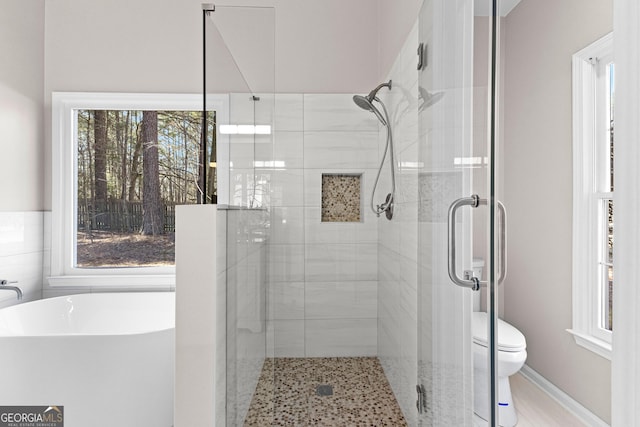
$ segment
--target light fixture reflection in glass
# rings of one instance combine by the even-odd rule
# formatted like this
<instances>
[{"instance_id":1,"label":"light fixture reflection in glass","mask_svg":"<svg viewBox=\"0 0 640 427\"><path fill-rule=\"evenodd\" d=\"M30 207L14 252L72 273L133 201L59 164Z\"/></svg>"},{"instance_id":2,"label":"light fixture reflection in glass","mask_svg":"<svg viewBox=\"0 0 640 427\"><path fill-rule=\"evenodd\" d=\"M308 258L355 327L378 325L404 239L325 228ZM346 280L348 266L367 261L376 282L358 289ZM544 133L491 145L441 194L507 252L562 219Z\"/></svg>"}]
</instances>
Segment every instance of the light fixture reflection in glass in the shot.
<instances>
[{"instance_id":1,"label":"light fixture reflection in glass","mask_svg":"<svg viewBox=\"0 0 640 427\"><path fill-rule=\"evenodd\" d=\"M285 161L273 160L275 161L254 161L254 167L261 168L283 168L287 167Z\"/></svg>"},{"instance_id":2,"label":"light fixture reflection in glass","mask_svg":"<svg viewBox=\"0 0 640 427\"><path fill-rule=\"evenodd\" d=\"M424 168L424 162L401 162L399 166L403 169L419 169Z\"/></svg>"},{"instance_id":3,"label":"light fixture reflection in glass","mask_svg":"<svg viewBox=\"0 0 640 427\"><path fill-rule=\"evenodd\" d=\"M488 164L488 157L455 157L454 160L454 166L471 167L479 167Z\"/></svg>"}]
</instances>

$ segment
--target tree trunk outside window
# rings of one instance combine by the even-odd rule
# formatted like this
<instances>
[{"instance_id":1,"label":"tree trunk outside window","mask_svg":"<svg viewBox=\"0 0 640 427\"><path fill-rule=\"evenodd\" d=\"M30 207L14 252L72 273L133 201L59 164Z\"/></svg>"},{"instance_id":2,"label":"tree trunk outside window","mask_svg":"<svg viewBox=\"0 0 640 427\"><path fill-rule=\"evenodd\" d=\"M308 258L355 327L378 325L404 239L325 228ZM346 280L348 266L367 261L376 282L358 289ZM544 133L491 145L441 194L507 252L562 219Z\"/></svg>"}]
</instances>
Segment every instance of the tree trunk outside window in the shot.
<instances>
[{"instance_id":1,"label":"tree trunk outside window","mask_svg":"<svg viewBox=\"0 0 640 427\"><path fill-rule=\"evenodd\" d=\"M93 212L91 216L94 224L102 223L106 220L107 184L107 112L104 110L94 110L94 171L95 193L95 199L93 202Z\"/></svg>"},{"instance_id":2,"label":"tree trunk outside window","mask_svg":"<svg viewBox=\"0 0 640 427\"><path fill-rule=\"evenodd\" d=\"M158 135L158 113L155 111L144 111L142 125L143 155L143 216L142 235L155 235L162 234L164 230L161 198L160 193L159 168Z\"/></svg>"}]
</instances>

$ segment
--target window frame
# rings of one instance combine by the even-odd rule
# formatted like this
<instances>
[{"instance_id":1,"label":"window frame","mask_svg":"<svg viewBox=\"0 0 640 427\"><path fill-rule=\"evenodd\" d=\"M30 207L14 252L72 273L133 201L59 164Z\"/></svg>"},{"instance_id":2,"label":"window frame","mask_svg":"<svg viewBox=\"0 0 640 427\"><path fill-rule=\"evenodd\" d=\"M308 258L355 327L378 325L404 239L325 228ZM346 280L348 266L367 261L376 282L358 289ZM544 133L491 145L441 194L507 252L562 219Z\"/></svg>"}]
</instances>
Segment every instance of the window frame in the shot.
<instances>
[{"instance_id":1,"label":"window frame","mask_svg":"<svg viewBox=\"0 0 640 427\"><path fill-rule=\"evenodd\" d=\"M599 101L603 95L602 79L606 80L606 64L613 61L613 34L609 33L575 54L572 59L573 73L573 243L572 266L572 288L573 320L572 329L566 330L572 334L577 344L592 351L605 358L611 360L612 348L612 332L601 327L603 290L601 286L599 263L602 250L601 246L599 205L606 199L614 199L613 192L603 192L597 186L598 163L604 156L601 145L609 133L598 124L603 115L607 115L605 106ZM604 76L599 77L598 67L605 70Z\"/></svg>"},{"instance_id":2,"label":"window frame","mask_svg":"<svg viewBox=\"0 0 640 427\"><path fill-rule=\"evenodd\" d=\"M197 111L202 110L203 98L200 94L118 93L76 92L52 92L52 168L51 255L50 275L46 278L50 287L81 287L157 288L175 287L175 267L81 268L73 266L76 238L76 234L77 126L77 110L142 110ZM229 100L227 95L207 95L207 110L216 112L219 122L228 123ZM218 143L224 143L228 138L218 133Z\"/></svg>"}]
</instances>

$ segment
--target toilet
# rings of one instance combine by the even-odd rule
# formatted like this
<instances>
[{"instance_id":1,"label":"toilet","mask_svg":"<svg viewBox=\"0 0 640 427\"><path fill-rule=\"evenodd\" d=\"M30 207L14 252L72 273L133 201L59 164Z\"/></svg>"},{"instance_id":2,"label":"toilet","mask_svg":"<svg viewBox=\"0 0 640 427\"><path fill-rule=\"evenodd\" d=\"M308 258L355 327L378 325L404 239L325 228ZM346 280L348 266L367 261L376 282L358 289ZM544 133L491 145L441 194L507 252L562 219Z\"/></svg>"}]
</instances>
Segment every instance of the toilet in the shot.
<instances>
[{"instance_id":1,"label":"toilet","mask_svg":"<svg viewBox=\"0 0 640 427\"><path fill-rule=\"evenodd\" d=\"M517 328L498 318L498 332L497 336L498 346L498 399L499 405L498 414L499 426L512 427L518 422L510 388L509 377L519 371L524 364L527 356L526 349L526 341L524 336ZM488 347L487 312L473 311L472 316L473 348L474 378L474 412L484 420L488 420L489 404L488 363L489 351ZM474 258L473 263L474 276L482 278L483 260ZM475 310L479 310L480 296L478 291L474 305Z\"/></svg>"}]
</instances>

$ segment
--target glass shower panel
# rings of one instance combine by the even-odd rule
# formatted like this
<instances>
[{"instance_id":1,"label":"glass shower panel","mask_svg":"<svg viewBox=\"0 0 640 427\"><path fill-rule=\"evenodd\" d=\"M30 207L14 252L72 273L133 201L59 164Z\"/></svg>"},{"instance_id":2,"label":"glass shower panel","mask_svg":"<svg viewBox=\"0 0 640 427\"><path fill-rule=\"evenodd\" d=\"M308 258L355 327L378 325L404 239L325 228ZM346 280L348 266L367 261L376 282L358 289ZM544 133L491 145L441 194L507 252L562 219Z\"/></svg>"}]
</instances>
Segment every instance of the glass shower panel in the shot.
<instances>
[{"instance_id":1,"label":"glass shower panel","mask_svg":"<svg viewBox=\"0 0 640 427\"><path fill-rule=\"evenodd\" d=\"M232 164L231 155L231 143L235 135L230 130L232 94L237 93L245 94L245 104L249 103L248 99L251 95L251 91L220 31L212 19L214 13L220 13L220 7L205 12L204 27L204 88L206 109L215 111L216 130L215 137L210 142L208 156L210 161L207 170L208 194L216 194L217 204L228 205L232 204L230 176ZM233 102L234 110L240 106ZM239 156L235 149L234 156ZM254 119L247 120L252 124Z\"/></svg>"},{"instance_id":2,"label":"glass shower panel","mask_svg":"<svg viewBox=\"0 0 640 427\"><path fill-rule=\"evenodd\" d=\"M270 206L269 189L273 157L274 65L274 10L270 8L246 7L224 7L211 5L213 10L207 13L205 25L205 68L206 101L208 108L216 111L215 161L211 162L217 188L219 209L225 209L226 227L226 266L223 274L226 285L221 296L226 302L222 324L226 324L226 338L225 355L220 365L221 378L216 378L218 396L225 396L216 401L217 418L222 426L225 419L228 426L243 425L259 378L274 376L265 362L267 358L267 294L266 255L269 226L268 211Z\"/></svg>"},{"instance_id":3,"label":"glass shower panel","mask_svg":"<svg viewBox=\"0 0 640 427\"><path fill-rule=\"evenodd\" d=\"M219 183L219 203L232 206L255 207L265 206L265 184L257 182L255 169L270 165L272 154L272 127L274 104L275 59L274 44L274 12L272 8L228 7L216 6L214 11L209 14L206 55L207 59L206 88L208 99L213 101L223 94L227 109L217 117L218 129L217 152L218 157L216 164Z\"/></svg>"},{"instance_id":4,"label":"glass shower panel","mask_svg":"<svg viewBox=\"0 0 640 427\"><path fill-rule=\"evenodd\" d=\"M420 40L426 52L425 66L419 71L419 96L430 100L437 93L441 100L420 111L420 160L419 247L418 370L417 379L419 426L459 425L484 425L497 426L506 402L498 401L497 349L498 281L503 276L506 265L503 254L505 221L499 198L499 105L496 87L500 73L497 53L500 47L499 20L488 16L477 16L479 2L466 1L426 0L420 12Z\"/></svg>"},{"instance_id":5,"label":"glass shower panel","mask_svg":"<svg viewBox=\"0 0 640 427\"><path fill-rule=\"evenodd\" d=\"M418 343L417 390L418 426L472 426L474 421L473 400L473 369L471 320L473 291L467 288L456 286L449 277L450 251L455 247L454 269L460 272L471 269L473 240L470 209L460 209L451 222L449 218L449 208L456 200L472 195L472 170L469 164L473 158L473 33L473 1L427 0L423 4L419 18L419 41L422 45L423 65L419 72L418 96L422 101L419 113L419 164L418 249ZM455 235L450 232L450 226L455 227Z\"/></svg>"}]
</instances>

